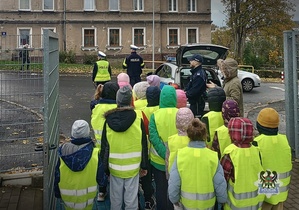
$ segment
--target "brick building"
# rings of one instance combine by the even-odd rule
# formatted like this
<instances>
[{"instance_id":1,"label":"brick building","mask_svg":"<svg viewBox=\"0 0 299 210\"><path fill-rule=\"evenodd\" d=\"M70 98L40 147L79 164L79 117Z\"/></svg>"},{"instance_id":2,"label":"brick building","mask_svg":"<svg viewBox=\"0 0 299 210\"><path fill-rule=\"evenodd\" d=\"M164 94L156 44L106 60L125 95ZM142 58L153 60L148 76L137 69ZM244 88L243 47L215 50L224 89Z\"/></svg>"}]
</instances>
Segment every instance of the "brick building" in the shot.
<instances>
[{"instance_id":1,"label":"brick building","mask_svg":"<svg viewBox=\"0 0 299 210\"><path fill-rule=\"evenodd\" d=\"M108 57L122 57L130 52L129 45L134 44L140 47L139 52L148 59L152 59L152 55L155 54L155 60L162 60L164 55L174 54L177 47L182 44L191 43L211 43L211 0L95 0L0 0L0 29L2 36L16 35L9 47L10 48L20 49L23 45L27 43L34 49L42 48L42 41L41 36L44 29L50 29L59 34L60 46L60 50L68 51L72 50L79 56L89 53L94 53L99 50L104 51ZM8 47L0 46L3 51Z\"/></svg>"}]
</instances>

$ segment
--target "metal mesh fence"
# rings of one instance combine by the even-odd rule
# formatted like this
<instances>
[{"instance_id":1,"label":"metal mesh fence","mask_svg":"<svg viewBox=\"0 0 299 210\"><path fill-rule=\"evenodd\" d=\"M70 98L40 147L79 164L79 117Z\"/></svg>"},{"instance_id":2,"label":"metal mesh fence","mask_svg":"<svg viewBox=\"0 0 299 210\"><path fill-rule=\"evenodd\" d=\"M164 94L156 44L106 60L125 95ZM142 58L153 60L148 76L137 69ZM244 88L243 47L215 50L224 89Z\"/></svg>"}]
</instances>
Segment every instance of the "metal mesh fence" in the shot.
<instances>
[{"instance_id":1,"label":"metal mesh fence","mask_svg":"<svg viewBox=\"0 0 299 210\"><path fill-rule=\"evenodd\" d=\"M26 50L17 45L19 36L2 36L0 39L0 163L0 172L10 172L26 170L37 170L43 166L43 153L37 150L42 149L43 139L43 104L44 100L43 95L43 76L42 72L43 58L42 54L44 50L40 47L29 46ZM25 54L28 53L28 60L23 59L21 53ZM34 36L31 40L40 40L42 36ZM24 60L24 66L22 65Z\"/></svg>"}]
</instances>

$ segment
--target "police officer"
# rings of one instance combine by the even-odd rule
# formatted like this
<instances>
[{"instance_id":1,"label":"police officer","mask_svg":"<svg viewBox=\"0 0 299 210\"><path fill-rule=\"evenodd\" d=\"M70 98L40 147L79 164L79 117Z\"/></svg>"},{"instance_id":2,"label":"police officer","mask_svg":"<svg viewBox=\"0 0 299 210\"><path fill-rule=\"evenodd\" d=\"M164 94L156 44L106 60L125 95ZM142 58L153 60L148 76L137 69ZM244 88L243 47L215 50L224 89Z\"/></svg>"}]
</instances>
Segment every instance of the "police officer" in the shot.
<instances>
[{"instance_id":1,"label":"police officer","mask_svg":"<svg viewBox=\"0 0 299 210\"><path fill-rule=\"evenodd\" d=\"M142 68L144 68L144 64L143 59L140 55L138 55L136 51L138 48L138 47L134 45L130 45L131 50L131 54L123 60L123 68L126 69L127 69L127 74L129 75L130 79L130 83L132 87L137 83L141 81L141 77L140 76L142 73Z\"/></svg>"},{"instance_id":2,"label":"police officer","mask_svg":"<svg viewBox=\"0 0 299 210\"><path fill-rule=\"evenodd\" d=\"M104 84L109 81L111 80L111 69L110 64L106 59L106 54L101 51L98 51L98 60L94 65L92 77L92 80L96 87L100 84Z\"/></svg>"},{"instance_id":3,"label":"police officer","mask_svg":"<svg viewBox=\"0 0 299 210\"><path fill-rule=\"evenodd\" d=\"M186 91L186 95L188 99L190 104L190 108L193 113L195 117L201 118L203 116L205 104L206 90L206 84L207 78L205 70L202 69L203 58L202 56L198 54L194 54L192 57L188 58L190 64L192 76L191 75L190 80L185 90Z\"/></svg>"}]
</instances>

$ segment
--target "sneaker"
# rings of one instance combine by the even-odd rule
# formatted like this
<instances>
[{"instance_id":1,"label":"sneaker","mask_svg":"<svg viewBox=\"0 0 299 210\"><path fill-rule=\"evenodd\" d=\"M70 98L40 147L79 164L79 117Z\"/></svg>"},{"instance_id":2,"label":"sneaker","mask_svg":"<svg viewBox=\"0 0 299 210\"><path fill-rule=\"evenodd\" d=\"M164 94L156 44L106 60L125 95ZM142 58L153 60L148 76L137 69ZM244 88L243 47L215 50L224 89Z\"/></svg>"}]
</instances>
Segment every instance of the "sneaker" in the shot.
<instances>
[{"instance_id":1,"label":"sneaker","mask_svg":"<svg viewBox=\"0 0 299 210\"><path fill-rule=\"evenodd\" d=\"M98 193L97 201L101 202L105 201L105 198L107 194L105 193L99 192L101 193Z\"/></svg>"},{"instance_id":2,"label":"sneaker","mask_svg":"<svg viewBox=\"0 0 299 210\"><path fill-rule=\"evenodd\" d=\"M154 210L156 205L156 202L154 197L152 197L150 201L146 201L145 204L145 210Z\"/></svg>"}]
</instances>

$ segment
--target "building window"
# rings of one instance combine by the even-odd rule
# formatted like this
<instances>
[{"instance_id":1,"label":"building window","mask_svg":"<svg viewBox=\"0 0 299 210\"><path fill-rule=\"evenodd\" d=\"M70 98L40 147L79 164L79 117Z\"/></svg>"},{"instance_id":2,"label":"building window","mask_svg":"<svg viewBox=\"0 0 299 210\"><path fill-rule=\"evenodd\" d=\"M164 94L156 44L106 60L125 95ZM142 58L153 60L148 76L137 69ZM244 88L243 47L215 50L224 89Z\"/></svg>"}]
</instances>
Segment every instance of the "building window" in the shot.
<instances>
[{"instance_id":1,"label":"building window","mask_svg":"<svg viewBox=\"0 0 299 210\"><path fill-rule=\"evenodd\" d=\"M137 11L143 11L144 9L143 7L144 3L143 5L143 0L133 0L134 2L134 10Z\"/></svg>"},{"instance_id":2,"label":"building window","mask_svg":"<svg viewBox=\"0 0 299 210\"><path fill-rule=\"evenodd\" d=\"M31 37L32 32L32 28L18 28L17 30L18 44L18 45L21 49L25 44L29 44L31 47L32 39L32 35Z\"/></svg>"},{"instance_id":3,"label":"building window","mask_svg":"<svg viewBox=\"0 0 299 210\"><path fill-rule=\"evenodd\" d=\"M179 29L177 28L169 28L168 31L168 45L171 46L178 46L179 44Z\"/></svg>"},{"instance_id":4,"label":"building window","mask_svg":"<svg viewBox=\"0 0 299 210\"><path fill-rule=\"evenodd\" d=\"M108 38L109 36L109 41L108 45L112 47L117 47L121 46L121 38L120 33L121 35L121 29L119 28L109 28L108 32L109 30Z\"/></svg>"},{"instance_id":5,"label":"building window","mask_svg":"<svg viewBox=\"0 0 299 210\"><path fill-rule=\"evenodd\" d=\"M83 38L83 42L82 46L85 48L95 47L96 45L95 41L96 35L96 30L93 28L83 28L82 30Z\"/></svg>"},{"instance_id":6,"label":"building window","mask_svg":"<svg viewBox=\"0 0 299 210\"><path fill-rule=\"evenodd\" d=\"M145 28L133 28L133 44L140 47L146 45L144 44L145 42Z\"/></svg>"},{"instance_id":7,"label":"building window","mask_svg":"<svg viewBox=\"0 0 299 210\"><path fill-rule=\"evenodd\" d=\"M109 10L112 11L119 11L119 0L109 0Z\"/></svg>"},{"instance_id":8,"label":"building window","mask_svg":"<svg viewBox=\"0 0 299 210\"><path fill-rule=\"evenodd\" d=\"M169 11L172 12L177 12L178 11L177 8L177 0L169 0Z\"/></svg>"},{"instance_id":9,"label":"building window","mask_svg":"<svg viewBox=\"0 0 299 210\"><path fill-rule=\"evenodd\" d=\"M19 9L22 10L30 10L31 1L29 0L19 0Z\"/></svg>"},{"instance_id":10,"label":"building window","mask_svg":"<svg viewBox=\"0 0 299 210\"><path fill-rule=\"evenodd\" d=\"M189 44L194 43L198 43L198 41L197 28L187 28L187 43Z\"/></svg>"},{"instance_id":11,"label":"building window","mask_svg":"<svg viewBox=\"0 0 299 210\"><path fill-rule=\"evenodd\" d=\"M43 35L44 31L42 30L47 29L48 29L55 33L56 33L56 27L42 27L41 30L41 36L42 34L41 39L41 47L43 47Z\"/></svg>"},{"instance_id":12,"label":"building window","mask_svg":"<svg viewBox=\"0 0 299 210\"><path fill-rule=\"evenodd\" d=\"M93 0L84 0L84 10L87 11L94 11L95 9L95 1Z\"/></svg>"},{"instance_id":13,"label":"building window","mask_svg":"<svg viewBox=\"0 0 299 210\"><path fill-rule=\"evenodd\" d=\"M43 10L54 10L54 0L43 0Z\"/></svg>"},{"instance_id":14,"label":"building window","mask_svg":"<svg viewBox=\"0 0 299 210\"><path fill-rule=\"evenodd\" d=\"M187 5L189 13L190 12L196 12L196 0L188 0L188 5Z\"/></svg>"}]
</instances>

